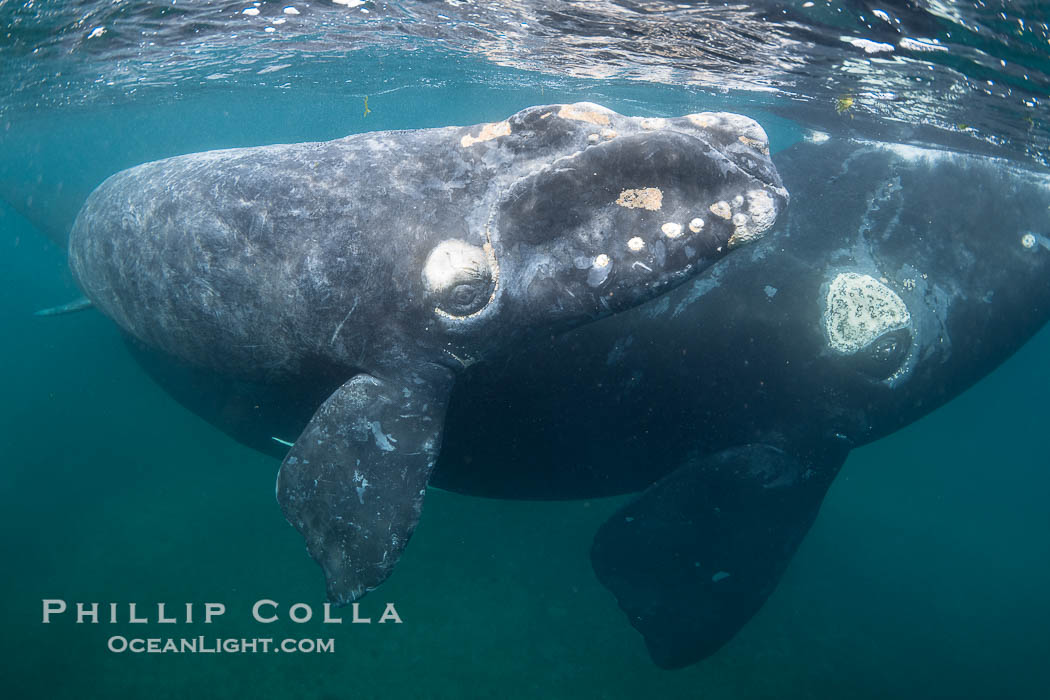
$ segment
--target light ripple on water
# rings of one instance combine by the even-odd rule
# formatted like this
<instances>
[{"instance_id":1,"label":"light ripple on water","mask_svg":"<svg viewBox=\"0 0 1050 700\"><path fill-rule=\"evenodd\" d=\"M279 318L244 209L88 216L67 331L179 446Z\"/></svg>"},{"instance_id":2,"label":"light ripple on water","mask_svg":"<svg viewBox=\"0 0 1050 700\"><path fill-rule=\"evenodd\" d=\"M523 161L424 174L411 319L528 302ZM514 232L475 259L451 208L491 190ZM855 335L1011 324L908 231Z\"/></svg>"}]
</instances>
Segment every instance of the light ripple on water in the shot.
<instances>
[{"instance_id":1,"label":"light ripple on water","mask_svg":"<svg viewBox=\"0 0 1050 700\"><path fill-rule=\"evenodd\" d=\"M745 91L779 97L778 110L813 127L877 134L881 128L909 140L995 148L1010 155L1050 164L1050 135L1045 103L1050 93L1049 18L1039 2L968 3L933 0L871 4L854 0L715 4L634 0L446 0L442 2L381 2L354 0L258 2L205 2L186 0L84 0L61 3L0 0L0 24L9 30L0 41L2 110L113 101L158 91L158 100L221 83L271 89L308 86L365 93L436 80L458 80L456 55L475 55L491 63L560 77L658 82L714 92ZM350 54L366 49L391 59L361 72ZM507 74L496 70L470 74L473 83L505 84ZM424 60L426 50L440 50L447 60ZM422 53L414 63L405 52Z\"/></svg>"}]
</instances>

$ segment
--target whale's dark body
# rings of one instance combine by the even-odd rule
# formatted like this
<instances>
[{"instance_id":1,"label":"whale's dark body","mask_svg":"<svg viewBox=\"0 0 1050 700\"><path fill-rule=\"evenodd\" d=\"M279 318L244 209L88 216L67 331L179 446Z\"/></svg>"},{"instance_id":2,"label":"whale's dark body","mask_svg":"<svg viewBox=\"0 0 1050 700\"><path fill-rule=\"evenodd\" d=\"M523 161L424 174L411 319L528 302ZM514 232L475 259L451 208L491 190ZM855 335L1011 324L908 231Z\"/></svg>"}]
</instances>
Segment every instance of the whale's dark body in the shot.
<instances>
[{"instance_id":1,"label":"whale's dark body","mask_svg":"<svg viewBox=\"0 0 1050 700\"><path fill-rule=\"evenodd\" d=\"M624 117L597 104L533 106L495 124L357 135L329 142L269 146L192 154L145 164L112 176L89 196L70 234L69 263L88 299L143 344L218 377L290 389L314 403L287 405L300 424L279 474L277 493L284 515L304 535L309 551L325 572L330 599L345 604L375 587L390 573L418 520L429 476L440 448L445 410L455 375L480 360L499 358L538 337L548 337L654 298L770 228L788 197L770 160L767 137L754 121L736 114L702 113L661 120Z\"/></svg>"},{"instance_id":2,"label":"whale's dark body","mask_svg":"<svg viewBox=\"0 0 1050 700\"><path fill-rule=\"evenodd\" d=\"M431 483L460 492L504 498L573 498L639 492L598 531L591 555L595 571L645 638L655 661L666 668L686 665L713 653L749 619L771 593L813 520L848 451L899 429L964 391L1020 347L1050 316L1050 180L999 160L950 152L833 140L824 144L799 143L775 157L793 201L775 236L733 253L696 280L642 306L530 346L519 353L466 370L450 398L445 444ZM139 353L144 365L180 400L245 443L281 455L284 449L269 438L294 435L310 417L310 406L331 387L228 382L216 385L214 375L182 371L160 356Z\"/></svg>"}]
</instances>

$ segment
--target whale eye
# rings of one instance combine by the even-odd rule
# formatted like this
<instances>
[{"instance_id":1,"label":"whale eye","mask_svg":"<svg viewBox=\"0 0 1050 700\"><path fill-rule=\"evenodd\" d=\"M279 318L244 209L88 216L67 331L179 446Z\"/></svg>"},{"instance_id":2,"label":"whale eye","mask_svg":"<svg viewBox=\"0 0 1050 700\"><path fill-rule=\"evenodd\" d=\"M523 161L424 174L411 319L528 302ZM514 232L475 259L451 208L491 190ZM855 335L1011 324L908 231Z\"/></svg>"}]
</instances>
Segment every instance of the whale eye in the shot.
<instances>
[{"instance_id":1,"label":"whale eye","mask_svg":"<svg viewBox=\"0 0 1050 700\"><path fill-rule=\"evenodd\" d=\"M478 247L460 240L447 240L435 247L428 257L423 270L423 279L428 295L429 302L437 314L450 318L466 318L478 313L494 299L497 277L495 260L489 247Z\"/></svg>"},{"instance_id":2,"label":"whale eye","mask_svg":"<svg viewBox=\"0 0 1050 700\"><path fill-rule=\"evenodd\" d=\"M862 351L857 353L854 358L858 370L874 379L881 380L888 378L899 370L911 345L911 333L906 329L899 329L887 333L879 337Z\"/></svg>"},{"instance_id":3,"label":"whale eye","mask_svg":"<svg viewBox=\"0 0 1050 700\"><path fill-rule=\"evenodd\" d=\"M890 337L881 339L871 348L870 353L874 361L880 364L891 364L895 358L899 356L900 343L897 338Z\"/></svg>"},{"instance_id":4,"label":"whale eye","mask_svg":"<svg viewBox=\"0 0 1050 700\"><path fill-rule=\"evenodd\" d=\"M478 296L479 290L475 287L468 284L460 284L455 287L449 296L449 300L452 305L461 308L471 307Z\"/></svg>"}]
</instances>

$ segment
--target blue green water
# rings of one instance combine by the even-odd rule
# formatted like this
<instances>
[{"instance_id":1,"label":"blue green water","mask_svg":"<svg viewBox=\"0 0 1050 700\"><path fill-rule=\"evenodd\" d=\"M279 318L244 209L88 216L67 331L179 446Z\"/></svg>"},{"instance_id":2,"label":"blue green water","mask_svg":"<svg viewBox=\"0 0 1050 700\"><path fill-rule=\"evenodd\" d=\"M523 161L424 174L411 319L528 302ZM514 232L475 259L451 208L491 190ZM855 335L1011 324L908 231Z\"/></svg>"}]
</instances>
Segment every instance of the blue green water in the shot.
<instances>
[{"instance_id":1,"label":"blue green water","mask_svg":"<svg viewBox=\"0 0 1050 700\"><path fill-rule=\"evenodd\" d=\"M632 115L677 114L711 108L740 109L763 121L776 151L799 138L803 127L773 116L753 94L715 93L664 85L546 78L464 62L463 80L417 81L384 93L381 75L411 65L386 58L379 66L356 64L366 88L265 90L224 87L157 99L6 114L0 121L0 183L21 196L0 209L0 321L5 341L0 439L7 460L0 472L0 621L0 696L7 698L174 697L454 698L458 697L735 698L1044 698L1050 690L1050 464L1046 443L1050 386L1050 329L1045 329L999 369L956 400L904 430L852 453L804 543L771 599L731 643L703 663L675 672L660 671L589 566L592 534L623 499L544 503L477 499L439 491L429 494L422 521L393 577L361 603L362 614L377 619L385 602L394 602L404 623L360 625L288 622L287 606L302 600L320 612L321 576L273 499L278 462L239 445L167 397L130 358L114 324L96 312L41 320L32 311L77 297L56 232L40 228L72 215L84 195L108 174L145 160L209 148L333 138L357 131L474 123L498 119L531 104L590 99ZM44 598L91 602L225 603L229 611L214 624L143 625L151 636L335 638L334 654L116 654L105 648L110 635L145 635L133 625L40 623ZM282 621L265 627L251 620L250 605L263 597L281 602ZM38 218L36 228L17 209Z\"/></svg>"}]
</instances>

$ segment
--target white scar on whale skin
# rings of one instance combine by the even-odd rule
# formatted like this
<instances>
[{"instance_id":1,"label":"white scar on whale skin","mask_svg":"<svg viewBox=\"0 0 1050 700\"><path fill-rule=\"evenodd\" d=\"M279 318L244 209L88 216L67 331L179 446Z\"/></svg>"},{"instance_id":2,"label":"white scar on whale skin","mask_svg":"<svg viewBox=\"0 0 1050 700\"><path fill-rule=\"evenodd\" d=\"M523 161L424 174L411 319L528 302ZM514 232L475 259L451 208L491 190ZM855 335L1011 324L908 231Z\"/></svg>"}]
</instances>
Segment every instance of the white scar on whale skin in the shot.
<instances>
[{"instance_id":1,"label":"white scar on whale skin","mask_svg":"<svg viewBox=\"0 0 1050 700\"><path fill-rule=\"evenodd\" d=\"M344 318L336 327L330 339L330 344L334 345L337 337L346 322L357 307L359 299L355 298L354 302Z\"/></svg>"},{"instance_id":2,"label":"white scar on whale skin","mask_svg":"<svg viewBox=\"0 0 1050 700\"><path fill-rule=\"evenodd\" d=\"M364 506L364 501L363 496L370 484L366 477L357 470L354 471L353 479L354 483L358 484L355 488L360 504Z\"/></svg>"},{"instance_id":3,"label":"white scar on whale skin","mask_svg":"<svg viewBox=\"0 0 1050 700\"><path fill-rule=\"evenodd\" d=\"M392 435L386 434L382 431L381 424L377 421L373 421L368 424L377 445L382 451L395 451L395 446L390 443L397 442Z\"/></svg>"}]
</instances>

